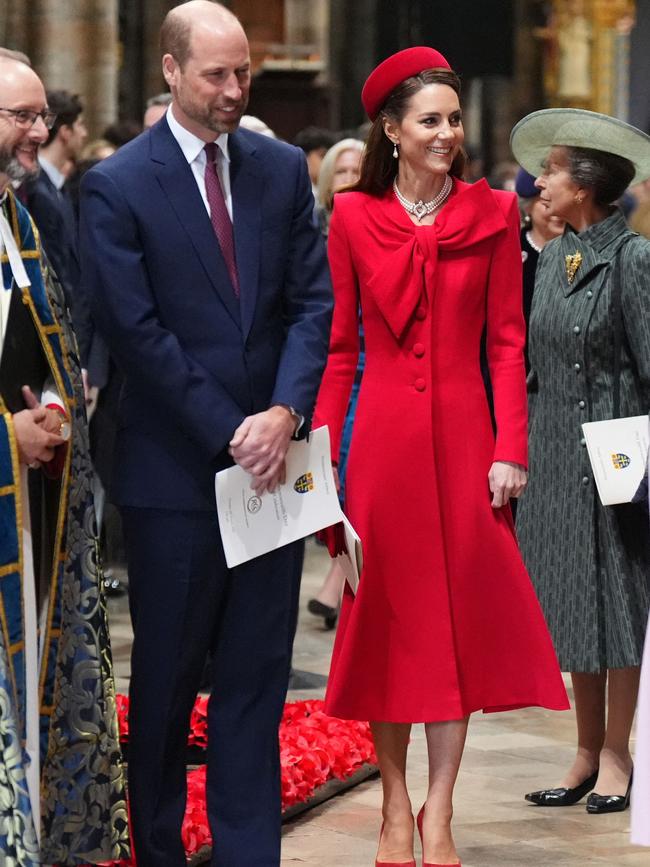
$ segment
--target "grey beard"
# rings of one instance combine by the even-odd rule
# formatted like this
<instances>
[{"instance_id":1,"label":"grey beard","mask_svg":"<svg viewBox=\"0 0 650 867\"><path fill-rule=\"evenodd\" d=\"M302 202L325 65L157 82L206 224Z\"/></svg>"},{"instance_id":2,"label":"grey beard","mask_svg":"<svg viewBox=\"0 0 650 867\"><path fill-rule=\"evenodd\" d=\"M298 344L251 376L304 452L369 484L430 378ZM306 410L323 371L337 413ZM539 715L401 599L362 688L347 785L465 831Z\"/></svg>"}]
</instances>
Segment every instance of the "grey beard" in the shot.
<instances>
[{"instance_id":1,"label":"grey beard","mask_svg":"<svg viewBox=\"0 0 650 867\"><path fill-rule=\"evenodd\" d=\"M38 175L40 171L40 166L37 166L31 171L22 166L16 157L3 151L0 151L0 174L5 174L13 183L19 183L23 181L27 178L34 177Z\"/></svg>"}]
</instances>

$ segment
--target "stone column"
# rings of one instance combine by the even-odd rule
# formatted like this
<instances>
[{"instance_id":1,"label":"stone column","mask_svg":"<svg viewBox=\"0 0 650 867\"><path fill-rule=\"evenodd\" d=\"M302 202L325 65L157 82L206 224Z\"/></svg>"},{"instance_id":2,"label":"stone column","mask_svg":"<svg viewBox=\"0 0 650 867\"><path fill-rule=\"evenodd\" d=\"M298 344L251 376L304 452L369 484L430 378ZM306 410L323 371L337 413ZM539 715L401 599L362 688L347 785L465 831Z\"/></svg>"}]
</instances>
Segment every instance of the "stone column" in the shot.
<instances>
[{"instance_id":1,"label":"stone column","mask_svg":"<svg viewBox=\"0 0 650 867\"><path fill-rule=\"evenodd\" d=\"M543 62L542 55L545 48L543 39L538 34L545 23L540 3L529 0L515 0L514 9L514 66L513 89L513 115L518 119L528 113L545 107L545 98L543 84Z\"/></svg>"},{"instance_id":2,"label":"stone column","mask_svg":"<svg viewBox=\"0 0 650 867\"><path fill-rule=\"evenodd\" d=\"M163 77L161 69L161 58L159 48L159 35L160 27L165 16L169 10L180 2L176 0L146 0L143 4L143 24L142 41L143 63L143 93L144 101L153 96L168 89Z\"/></svg>"},{"instance_id":3,"label":"stone column","mask_svg":"<svg viewBox=\"0 0 650 867\"><path fill-rule=\"evenodd\" d=\"M650 132L650 54L647 49L650 44L650 0L637 0L637 23L631 35L631 67L630 90L630 106L629 121L646 132Z\"/></svg>"},{"instance_id":4,"label":"stone column","mask_svg":"<svg viewBox=\"0 0 650 867\"><path fill-rule=\"evenodd\" d=\"M27 31L28 27L27 14L28 0L1 0L0 5L0 46L24 51L27 40Z\"/></svg>"},{"instance_id":5,"label":"stone column","mask_svg":"<svg viewBox=\"0 0 650 867\"><path fill-rule=\"evenodd\" d=\"M28 22L27 41L24 48L30 56L33 64L48 89L63 88L80 94L85 105L85 117L91 137L97 136L106 125L115 119L117 111L117 88L119 57L118 50L118 0L66 0L65 4L57 0L30 0L28 7Z\"/></svg>"},{"instance_id":6,"label":"stone column","mask_svg":"<svg viewBox=\"0 0 650 867\"><path fill-rule=\"evenodd\" d=\"M593 108L597 111L627 119L629 104L629 72L630 34L634 25L635 3L630 0L594 0L595 36L593 46L593 67L595 87Z\"/></svg>"},{"instance_id":7,"label":"stone column","mask_svg":"<svg viewBox=\"0 0 650 867\"><path fill-rule=\"evenodd\" d=\"M332 116L331 126L335 129L356 127L366 119L359 99L362 86L369 72L377 62L378 0L357 0L353 3L343 0L330 0L330 60L329 65L333 91Z\"/></svg>"},{"instance_id":8,"label":"stone column","mask_svg":"<svg viewBox=\"0 0 650 867\"><path fill-rule=\"evenodd\" d=\"M289 46L295 45L304 46L305 52L310 46L309 59L320 60L326 66L329 50L329 4L324 0L285 0L284 8L285 18L285 28L284 41Z\"/></svg>"}]
</instances>

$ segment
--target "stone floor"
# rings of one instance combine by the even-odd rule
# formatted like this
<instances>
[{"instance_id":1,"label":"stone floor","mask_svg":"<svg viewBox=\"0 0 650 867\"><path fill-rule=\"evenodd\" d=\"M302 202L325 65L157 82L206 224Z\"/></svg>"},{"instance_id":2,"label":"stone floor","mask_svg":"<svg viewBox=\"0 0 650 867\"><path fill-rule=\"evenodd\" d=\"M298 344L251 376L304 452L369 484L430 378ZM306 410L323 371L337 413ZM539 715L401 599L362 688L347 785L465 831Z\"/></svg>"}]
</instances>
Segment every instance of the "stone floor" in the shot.
<instances>
[{"instance_id":1,"label":"stone floor","mask_svg":"<svg viewBox=\"0 0 650 867\"><path fill-rule=\"evenodd\" d=\"M582 867L586 865L609 865L613 867L650 867L650 850L629 846L629 813L589 817L582 804L562 810L542 810L524 802L522 793L555 782L572 756L574 725L572 712L556 713L532 709L509 714L476 715L472 720L455 799L455 836L464 867ZM283 864L310 867L372 867L379 828L380 782L373 778L284 824ZM333 634L322 629L322 622L305 611L306 600L315 593L328 567L328 556L323 549L309 543L303 577L301 611L294 655L294 669L327 675ZM126 597L112 596L109 605L118 691L128 689L130 637ZM422 727L414 730L409 756L409 781L415 809L423 801L426 789L426 753ZM293 691L289 698L319 697L323 690Z\"/></svg>"}]
</instances>

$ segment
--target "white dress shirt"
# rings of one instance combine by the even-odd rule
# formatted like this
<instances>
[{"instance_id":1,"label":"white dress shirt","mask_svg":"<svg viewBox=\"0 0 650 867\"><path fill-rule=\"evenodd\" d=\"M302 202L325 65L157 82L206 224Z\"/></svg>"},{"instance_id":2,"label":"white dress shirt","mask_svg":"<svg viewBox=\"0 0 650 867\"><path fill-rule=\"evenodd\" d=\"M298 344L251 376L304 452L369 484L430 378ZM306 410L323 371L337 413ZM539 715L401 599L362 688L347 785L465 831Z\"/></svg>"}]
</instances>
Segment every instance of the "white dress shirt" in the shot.
<instances>
[{"instance_id":1,"label":"white dress shirt","mask_svg":"<svg viewBox=\"0 0 650 867\"><path fill-rule=\"evenodd\" d=\"M59 170L56 166L54 166L51 162L41 155L39 155L38 160L40 167L47 176L58 191L61 191L67 178Z\"/></svg>"},{"instance_id":2,"label":"white dress shirt","mask_svg":"<svg viewBox=\"0 0 650 867\"><path fill-rule=\"evenodd\" d=\"M207 196L205 184L206 155L204 149L206 143L182 126L174 117L172 104L166 112L166 119L172 134L178 143L186 160L190 166L207 211L210 216L210 208ZM227 209L232 222L233 216L233 211L230 181L228 138L228 134L224 133L215 138L215 142L219 148L220 156L217 160L217 169Z\"/></svg>"}]
</instances>

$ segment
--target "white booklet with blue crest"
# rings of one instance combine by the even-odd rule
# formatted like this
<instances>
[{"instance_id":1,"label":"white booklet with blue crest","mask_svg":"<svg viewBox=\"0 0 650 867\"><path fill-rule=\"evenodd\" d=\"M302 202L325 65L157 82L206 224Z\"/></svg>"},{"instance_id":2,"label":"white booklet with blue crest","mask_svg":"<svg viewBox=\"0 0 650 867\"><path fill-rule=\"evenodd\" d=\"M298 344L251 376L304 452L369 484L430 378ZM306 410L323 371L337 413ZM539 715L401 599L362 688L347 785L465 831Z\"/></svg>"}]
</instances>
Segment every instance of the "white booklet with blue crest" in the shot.
<instances>
[{"instance_id":1,"label":"white booklet with blue crest","mask_svg":"<svg viewBox=\"0 0 650 867\"><path fill-rule=\"evenodd\" d=\"M611 505L631 502L644 476L648 462L648 454L650 435L648 415L642 415L582 424L591 465L602 505Z\"/></svg>"},{"instance_id":2,"label":"white booklet with blue crest","mask_svg":"<svg viewBox=\"0 0 650 867\"><path fill-rule=\"evenodd\" d=\"M343 520L332 470L329 432L326 425L312 432L308 441L292 441L286 455L286 481L273 492L257 496L251 485L251 476L238 465L216 473L215 482L216 501L221 534L227 565L231 568L277 548L298 540Z\"/></svg>"}]
</instances>

